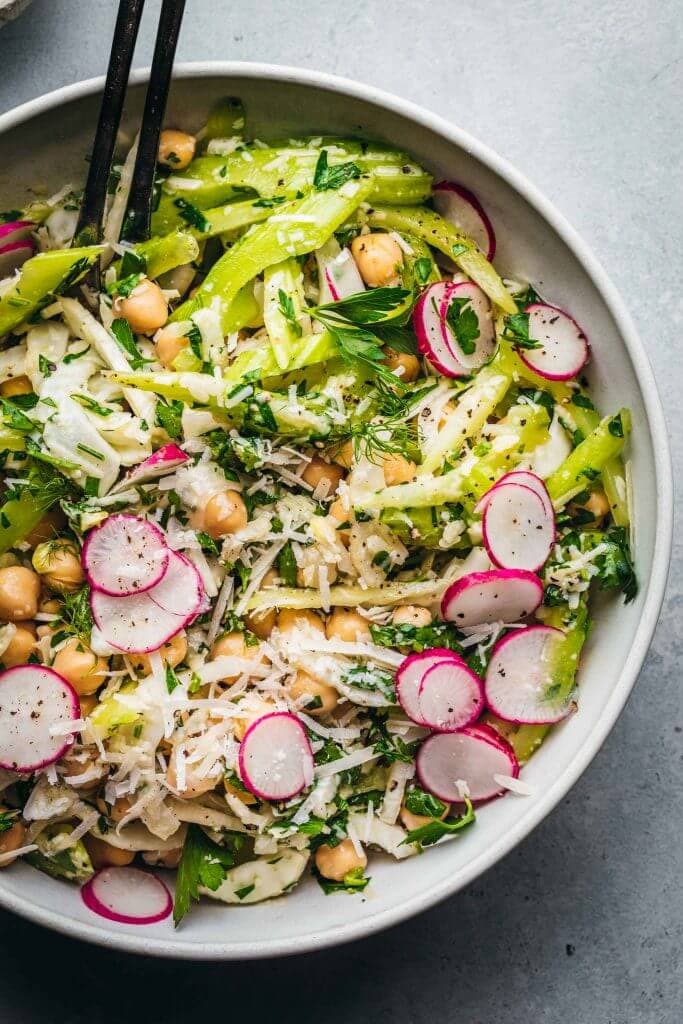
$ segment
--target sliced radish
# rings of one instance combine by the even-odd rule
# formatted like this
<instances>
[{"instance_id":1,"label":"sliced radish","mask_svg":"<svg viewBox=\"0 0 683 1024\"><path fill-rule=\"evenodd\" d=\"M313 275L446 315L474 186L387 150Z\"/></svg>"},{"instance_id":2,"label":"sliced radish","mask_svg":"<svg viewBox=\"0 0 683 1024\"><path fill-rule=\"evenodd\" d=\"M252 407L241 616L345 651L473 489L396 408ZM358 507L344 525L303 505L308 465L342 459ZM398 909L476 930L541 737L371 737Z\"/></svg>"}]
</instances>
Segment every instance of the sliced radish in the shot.
<instances>
[{"instance_id":1,"label":"sliced radish","mask_svg":"<svg viewBox=\"0 0 683 1024\"><path fill-rule=\"evenodd\" d=\"M543 585L538 576L529 571L521 569L494 569L484 572L470 573L451 584L443 596L441 607L443 618L461 627L475 626L497 622L515 623L529 615L539 607L543 599Z\"/></svg>"},{"instance_id":2,"label":"sliced radish","mask_svg":"<svg viewBox=\"0 0 683 1024\"><path fill-rule=\"evenodd\" d=\"M25 220L19 220L0 224L0 247L21 242L25 242L31 240L31 234L37 225L33 222Z\"/></svg>"},{"instance_id":3,"label":"sliced radish","mask_svg":"<svg viewBox=\"0 0 683 1024\"><path fill-rule=\"evenodd\" d=\"M32 664L13 667L0 674L0 768L17 772L33 772L57 761L74 743L74 733L68 732L68 723L80 719L80 706L78 697L72 686L59 674L47 667Z\"/></svg>"},{"instance_id":4,"label":"sliced radish","mask_svg":"<svg viewBox=\"0 0 683 1024\"><path fill-rule=\"evenodd\" d=\"M161 581L148 593L152 600L164 611L187 617L195 617L204 605L205 591L201 576L192 562L183 554L171 550L167 570Z\"/></svg>"},{"instance_id":5,"label":"sliced radish","mask_svg":"<svg viewBox=\"0 0 683 1024\"><path fill-rule=\"evenodd\" d=\"M170 915L172 908L172 898L169 891L162 881L153 874L136 868L112 866L103 868L91 877L81 888L81 895L84 903L92 911L111 921L124 924L144 925L159 922Z\"/></svg>"},{"instance_id":6,"label":"sliced radish","mask_svg":"<svg viewBox=\"0 0 683 1024\"><path fill-rule=\"evenodd\" d=\"M458 663L453 660L441 660L431 667L422 678L418 693L419 710L424 723L428 727L440 732L454 732L474 722L482 713L484 706L484 695L482 681L465 663Z\"/></svg>"},{"instance_id":7,"label":"sliced radish","mask_svg":"<svg viewBox=\"0 0 683 1024\"><path fill-rule=\"evenodd\" d=\"M441 316L441 309L448 294L454 287L451 282L441 281L433 284L423 292L417 301L413 311L413 324L418 343L418 349L439 372L450 378L455 378L469 374L468 370L459 359L451 347L448 335L444 332Z\"/></svg>"},{"instance_id":8,"label":"sliced radish","mask_svg":"<svg viewBox=\"0 0 683 1024\"><path fill-rule=\"evenodd\" d=\"M312 783L314 770L313 754L304 725L295 715L287 712L276 712L257 719L247 730L239 748L239 772L244 785L255 795L261 799L279 801L293 798Z\"/></svg>"},{"instance_id":9,"label":"sliced radish","mask_svg":"<svg viewBox=\"0 0 683 1024\"><path fill-rule=\"evenodd\" d=\"M157 650L165 643L182 630L195 614L177 615L162 608L151 598L150 591L125 597L113 596L92 590L90 594L90 605L94 620L103 641L120 651L127 653L146 653Z\"/></svg>"},{"instance_id":10,"label":"sliced radish","mask_svg":"<svg viewBox=\"0 0 683 1024\"><path fill-rule=\"evenodd\" d=\"M477 515L482 513L494 488L509 483L518 483L528 487L540 497L549 515L554 516L553 505L543 479L535 473L527 470L514 470L501 477L494 485L480 500L475 508Z\"/></svg>"},{"instance_id":11,"label":"sliced radish","mask_svg":"<svg viewBox=\"0 0 683 1024\"><path fill-rule=\"evenodd\" d=\"M438 798L448 802L463 803L466 794L474 801L484 801L504 792L494 776L504 775L516 778L519 773L519 765L512 748L495 730L485 725L470 725L458 732L436 734L428 738L419 749L416 759L416 769L421 786Z\"/></svg>"},{"instance_id":12,"label":"sliced radish","mask_svg":"<svg viewBox=\"0 0 683 1024\"><path fill-rule=\"evenodd\" d=\"M82 561L88 581L93 589L112 596L127 596L148 591L163 579L169 564L169 553L164 536L159 528L147 520L127 514L117 514L109 517L99 526L90 531L83 546Z\"/></svg>"},{"instance_id":13,"label":"sliced radish","mask_svg":"<svg viewBox=\"0 0 683 1024\"><path fill-rule=\"evenodd\" d=\"M8 244L0 247L0 280L10 276L29 259L36 253L36 245L31 241L22 241Z\"/></svg>"},{"instance_id":14,"label":"sliced radish","mask_svg":"<svg viewBox=\"0 0 683 1024\"><path fill-rule=\"evenodd\" d=\"M423 678L430 669L441 662L456 665L464 664L462 657L456 652L446 648L432 648L419 653L415 653L407 656L400 666L396 674L395 685L397 697L403 709L411 720L422 726L427 725L422 716L419 701L419 691Z\"/></svg>"},{"instance_id":15,"label":"sliced radish","mask_svg":"<svg viewBox=\"0 0 683 1024\"><path fill-rule=\"evenodd\" d=\"M518 355L534 372L549 380L568 380L578 375L589 358L590 352L588 341L581 328L571 316L559 308L547 304L535 303L526 307L525 311L528 315L528 332L531 339L540 343L541 348L529 349L519 348Z\"/></svg>"},{"instance_id":16,"label":"sliced radish","mask_svg":"<svg viewBox=\"0 0 683 1024\"><path fill-rule=\"evenodd\" d=\"M541 568L549 556L555 537L555 524L554 515L549 515L541 498L527 486L515 482L493 487L483 513L483 537L485 547L490 558L499 568L537 570Z\"/></svg>"},{"instance_id":17,"label":"sliced radish","mask_svg":"<svg viewBox=\"0 0 683 1024\"><path fill-rule=\"evenodd\" d=\"M338 301L366 290L365 285L352 255L349 249L345 248L325 267L325 279L333 301Z\"/></svg>"},{"instance_id":18,"label":"sliced radish","mask_svg":"<svg viewBox=\"0 0 683 1024\"><path fill-rule=\"evenodd\" d=\"M150 456L129 471L120 482L110 489L109 494L117 493L126 490L128 487L150 482L160 478L170 473L188 461L189 456L173 443L170 443L161 447Z\"/></svg>"},{"instance_id":19,"label":"sliced radish","mask_svg":"<svg viewBox=\"0 0 683 1024\"><path fill-rule=\"evenodd\" d=\"M497 348L497 340L492 306L486 294L474 283L465 281L453 284L445 293L439 308L439 315L444 341L461 365L469 372L482 366L492 358ZM456 302L461 309L461 314L474 313L477 321L478 336L470 341L474 351L466 352L459 341L457 335L450 326L447 319L449 310Z\"/></svg>"},{"instance_id":20,"label":"sliced radish","mask_svg":"<svg viewBox=\"0 0 683 1024\"><path fill-rule=\"evenodd\" d=\"M485 690L487 703L497 716L507 721L528 724L551 724L567 716L571 708L572 693L558 695L557 676L562 667L565 634L560 630L546 625L535 625L506 634L494 647L485 678Z\"/></svg>"},{"instance_id":21,"label":"sliced radish","mask_svg":"<svg viewBox=\"0 0 683 1024\"><path fill-rule=\"evenodd\" d=\"M434 206L441 215L460 231L474 241L490 262L494 260L496 248L496 240L494 230L490 220L478 199L470 190L456 183L443 181L434 186L433 193Z\"/></svg>"}]
</instances>

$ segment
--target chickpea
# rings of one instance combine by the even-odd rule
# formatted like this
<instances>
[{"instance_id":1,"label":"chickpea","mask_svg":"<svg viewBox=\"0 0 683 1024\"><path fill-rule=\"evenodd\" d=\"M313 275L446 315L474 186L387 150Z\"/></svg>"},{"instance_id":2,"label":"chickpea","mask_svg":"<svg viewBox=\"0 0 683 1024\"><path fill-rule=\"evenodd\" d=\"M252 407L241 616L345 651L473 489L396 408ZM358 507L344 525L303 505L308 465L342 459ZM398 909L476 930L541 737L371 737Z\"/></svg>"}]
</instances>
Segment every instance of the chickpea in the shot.
<instances>
[{"instance_id":1,"label":"chickpea","mask_svg":"<svg viewBox=\"0 0 683 1024\"><path fill-rule=\"evenodd\" d=\"M346 875L351 871L367 867L367 856L363 853L359 856L351 840L347 838L332 848L326 844L319 846L315 854L315 862L317 870L325 878L336 881L343 881Z\"/></svg>"},{"instance_id":2,"label":"chickpea","mask_svg":"<svg viewBox=\"0 0 683 1024\"><path fill-rule=\"evenodd\" d=\"M142 854L143 861L149 865L170 869L174 869L178 867L182 855L183 847L180 846L176 848L164 851L147 851Z\"/></svg>"},{"instance_id":3,"label":"chickpea","mask_svg":"<svg viewBox=\"0 0 683 1024\"><path fill-rule=\"evenodd\" d=\"M91 835L85 835L83 841L93 865L96 870L110 866L127 866L134 860L135 852L116 848L103 840Z\"/></svg>"},{"instance_id":4,"label":"chickpea","mask_svg":"<svg viewBox=\"0 0 683 1024\"><path fill-rule=\"evenodd\" d=\"M26 830L25 825L17 815L17 817L10 828L0 833L0 854L6 854L11 853L24 845ZM8 866L13 861L8 859L0 863L0 867ZM4 806L0 806L0 813L8 813L8 808Z\"/></svg>"},{"instance_id":5,"label":"chickpea","mask_svg":"<svg viewBox=\"0 0 683 1024\"><path fill-rule=\"evenodd\" d=\"M204 529L215 541L245 528L248 521L248 513L247 508L240 494L233 490L226 490L211 497L207 503L204 512Z\"/></svg>"},{"instance_id":6,"label":"chickpea","mask_svg":"<svg viewBox=\"0 0 683 1024\"><path fill-rule=\"evenodd\" d=\"M51 589L59 593L72 593L79 589L84 579L84 575L79 556L73 545L62 542L46 542L35 549L32 560L34 569L40 573L46 585Z\"/></svg>"},{"instance_id":7,"label":"chickpea","mask_svg":"<svg viewBox=\"0 0 683 1024\"><path fill-rule=\"evenodd\" d=\"M164 325L168 317L168 304L159 285L145 277L127 297L117 297L113 305L114 316L125 318L134 333L147 334L152 334Z\"/></svg>"},{"instance_id":8,"label":"chickpea","mask_svg":"<svg viewBox=\"0 0 683 1024\"><path fill-rule=\"evenodd\" d=\"M96 799L96 805L103 815L107 817L113 822L117 824L127 815L136 800L135 794L132 795L119 797L110 807L101 796Z\"/></svg>"},{"instance_id":9,"label":"chickpea","mask_svg":"<svg viewBox=\"0 0 683 1024\"><path fill-rule=\"evenodd\" d=\"M215 642L211 650L212 660L223 656L236 657L266 665L267 660L261 653L260 644L248 645L242 632L232 632L224 635ZM237 672L223 677L222 682L229 683L239 678L242 672Z\"/></svg>"},{"instance_id":10,"label":"chickpea","mask_svg":"<svg viewBox=\"0 0 683 1024\"><path fill-rule=\"evenodd\" d=\"M161 657L165 664L173 668L177 667L184 659L187 653L187 640L185 632L180 632L162 645L157 652ZM130 656L131 662L136 671L143 675L150 675L152 670L149 654L136 654Z\"/></svg>"},{"instance_id":11,"label":"chickpea","mask_svg":"<svg viewBox=\"0 0 683 1024\"><path fill-rule=\"evenodd\" d=\"M77 791L89 792L98 788L107 772L106 767L98 763L98 753L97 748L87 748L87 757L77 757L72 748L62 758L58 765L62 769L61 773L65 781L73 786L72 778L80 776L93 769L98 769L91 780L76 787Z\"/></svg>"},{"instance_id":12,"label":"chickpea","mask_svg":"<svg viewBox=\"0 0 683 1024\"><path fill-rule=\"evenodd\" d=\"M402 250L394 238L387 234L381 233L358 235L351 244L351 250L359 271L365 283L370 287L390 286L397 283L398 273L404 262Z\"/></svg>"},{"instance_id":13,"label":"chickpea","mask_svg":"<svg viewBox=\"0 0 683 1024\"><path fill-rule=\"evenodd\" d=\"M405 828L410 831L414 830L428 824L435 819L425 815L417 815L408 810L406 806L402 805L399 816ZM444 812L439 816L439 820L443 820L448 814L450 810L450 805L446 804Z\"/></svg>"},{"instance_id":14,"label":"chickpea","mask_svg":"<svg viewBox=\"0 0 683 1024\"><path fill-rule=\"evenodd\" d=\"M368 621L356 611L340 608L335 608L328 619L326 626L326 634L328 639L336 639L348 642L371 640L371 635Z\"/></svg>"},{"instance_id":15,"label":"chickpea","mask_svg":"<svg viewBox=\"0 0 683 1024\"><path fill-rule=\"evenodd\" d=\"M82 718L86 718L94 711L98 704L98 699L94 694L92 695L84 695L79 698L80 712Z\"/></svg>"},{"instance_id":16,"label":"chickpea","mask_svg":"<svg viewBox=\"0 0 683 1024\"><path fill-rule=\"evenodd\" d=\"M29 619L33 619L37 613L40 593L40 577L33 571L21 566L8 566L0 570L0 619L12 622L18 622Z\"/></svg>"},{"instance_id":17,"label":"chickpea","mask_svg":"<svg viewBox=\"0 0 683 1024\"><path fill-rule=\"evenodd\" d=\"M39 606L39 612L48 613L56 615L60 615L62 608L62 603L57 599L42 600Z\"/></svg>"},{"instance_id":18,"label":"chickpea","mask_svg":"<svg viewBox=\"0 0 683 1024\"><path fill-rule=\"evenodd\" d=\"M32 385L28 377L24 375L9 379L0 384L0 397L9 398L32 393L33 390Z\"/></svg>"},{"instance_id":19,"label":"chickpea","mask_svg":"<svg viewBox=\"0 0 683 1024\"><path fill-rule=\"evenodd\" d=\"M330 496L335 493L341 480L344 476L344 471L340 466L328 462L317 456L313 456L301 475L304 482L314 490L324 483L328 484L325 496Z\"/></svg>"},{"instance_id":20,"label":"chickpea","mask_svg":"<svg viewBox=\"0 0 683 1024\"><path fill-rule=\"evenodd\" d=\"M579 509L584 509L593 515L593 523L588 525L599 525L602 520L610 512L610 505L605 493L602 489L593 490L586 501L579 503L574 502L571 507L574 512Z\"/></svg>"},{"instance_id":21,"label":"chickpea","mask_svg":"<svg viewBox=\"0 0 683 1024\"><path fill-rule=\"evenodd\" d=\"M36 640L35 629L31 624L21 622L17 624L16 630L6 649L0 656L0 660L6 669L27 663L28 658L32 651Z\"/></svg>"},{"instance_id":22,"label":"chickpea","mask_svg":"<svg viewBox=\"0 0 683 1024\"><path fill-rule=\"evenodd\" d=\"M25 539L31 548L35 547L39 544L52 540L63 530L66 522L64 515L58 510L52 510L47 513L30 532L26 535Z\"/></svg>"},{"instance_id":23,"label":"chickpea","mask_svg":"<svg viewBox=\"0 0 683 1024\"><path fill-rule=\"evenodd\" d=\"M170 129L164 129L160 135L158 154L158 163L177 171L186 169L194 157L196 146L196 140L194 136L178 130Z\"/></svg>"},{"instance_id":24,"label":"chickpea","mask_svg":"<svg viewBox=\"0 0 683 1024\"><path fill-rule=\"evenodd\" d=\"M346 507L345 501L341 498L337 498L329 507L328 514L338 521L340 523L352 522L354 518L352 509Z\"/></svg>"},{"instance_id":25,"label":"chickpea","mask_svg":"<svg viewBox=\"0 0 683 1024\"><path fill-rule=\"evenodd\" d=\"M407 625L418 628L429 626L432 622L432 616L428 609L423 607L412 605L403 605L395 608L392 614L392 623L395 625Z\"/></svg>"},{"instance_id":26,"label":"chickpea","mask_svg":"<svg viewBox=\"0 0 683 1024\"><path fill-rule=\"evenodd\" d=\"M104 674L107 669L107 661L103 658L97 656L77 638L72 638L57 653L53 662L52 668L66 679L73 687L79 696L88 696L94 693L104 682Z\"/></svg>"},{"instance_id":27,"label":"chickpea","mask_svg":"<svg viewBox=\"0 0 683 1024\"><path fill-rule=\"evenodd\" d=\"M355 451L353 441L349 439L334 452L333 458L334 462L345 469L349 469L353 467L355 462Z\"/></svg>"},{"instance_id":28,"label":"chickpea","mask_svg":"<svg viewBox=\"0 0 683 1024\"><path fill-rule=\"evenodd\" d=\"M330 714L336 707L338 702L338 693L332 686L315 678L303 671L298 670L288 689L289 695L291 699L298 702L302 698L312 698L312 702L319 706L313 706L302 702L301 707L306 713L316 717L320 715Z\"/></svg>"},{"instance_id":29,"label":"chickpea","mask_svg":"<svg viewBox=\"0 0 683 1024\"><path fill-rule=\"evenodd\" d=\"M275 711L275 704L270 700L266 698L260 699L248 709L248 715L244 718L235 719L233 723L233 733L237 740L241 742L250 726L260 718Z\"/></svg>"},{"instance_id":30,"label":"chickpea","mask_svg":"<svg viewBox=\"0 0 683 1024\"><path fill-rule=\"evenodd\" d=\"M420 369L420 364L419 360L416 356L409 353L398 352L388 346L384 350L384 362L390 370L400 377L401 382L405 383L415 381L419 375Z\"/></svg>"},{"instance_id":31,"label":"chickpea","mask_svg":"<svg viewBox=\"0 0 683 1024\"><path fill-rule=\"evenodd\" d=\"M173 360L177 357L179 353L188 347L189 343L189 339L185 336L177 334L169 328L162 328L155 336L154 341L158 360L165 367L172 367Z\"/></svg>"},{"instance_id":32,"label":"chickpea","mask_svg":"<svg viewBox=\"0 0 683 1024\"><path fill-rule=\"evenodd\" d=\"M260 639L264 640L268 638L276 624L277 620L277 612L275 608L271 608L262 611L249 613L244 618L245 626ZM271 568L264 575L261 582L261 589L266 589L278 585L279 581L279 576L276 570Z\"/></svg>"},{"instance_id":33,"label":"chickpea","mask_svg":"<svg viewBox=\"0 0 683 1024\"><path fill-rule=\"evenodd\" d=\"M183 799L193 799L216 788L219 778L217 774L209 775L201 778L197 778L196 768L191 765L185 764L185 784L182 790L178 788L177 769L178 765L177 752L178 747L174 747L169 760L166 775L166 784L175 795Z\"/></svg>"},{"instance_id":34,"label":"chickpea","mask_svg":"<svg viewBox=\"0 0 683 1024\"><path fill-rule=\"evenodd\" d=\"M237 788L224 779L224 786L226 793L236 797L243 803L248 806L257 803L258 799L254 794Z\"/></svg>"},{"instance_id":35,"label":"chickpea","mask_svg":"<svg viewBox=\"0 0 683 1024\"><path fill-rule=\"evenodd\" d=\"M277 627L281 633L285 633L295 629L314 629L322 633L325 633L325 626L321 616L312 610L285 608L280 611L277 618Z\"/></svg>"},{"instance_id":36,"label":"chickpea","mask_svg":"<svg viewBox=\"0 0 683 1024\"><path fill-rule=\"evenodd\" d=\"M391 486L412 481L415 477L416 467L415 463L398 454L386 454L383 458L382 463L385 482L386 486Z\"/></svg>"}]
</instances>

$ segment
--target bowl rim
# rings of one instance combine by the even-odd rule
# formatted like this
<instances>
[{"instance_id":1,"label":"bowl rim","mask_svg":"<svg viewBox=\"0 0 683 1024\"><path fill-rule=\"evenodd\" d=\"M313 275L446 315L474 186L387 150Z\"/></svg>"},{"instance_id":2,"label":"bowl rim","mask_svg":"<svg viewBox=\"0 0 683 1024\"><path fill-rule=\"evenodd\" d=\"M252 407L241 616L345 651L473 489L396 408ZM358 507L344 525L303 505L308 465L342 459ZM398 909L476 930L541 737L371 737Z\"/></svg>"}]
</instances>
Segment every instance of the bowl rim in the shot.
<instances>
[{"instance_id":1,"label":"bowl rim","mask_svg":"<svg viewBox=\"0 0 683 1024\"><path fill-rule=\"evenodd\" d=\"M466 886L500 860L540 824L582 775L610 733L634 686L654 634L666 588L672 541L673 519L673 480L666 422L652 369L631 317L619 293L589 247L553 204L520 172L488 146L436 113L378 88L324 72L270 63L227 61L181 62L174 67L174 78L238 77L307 85L371 103L412 120L469 153L509 184L537 211L563 241L590 278L614 320L632 362L644 404L649 429L656 440L654 451L657 508L653 560L641 617L620 676L594 728L585 736L570 765L540 797L533 810L468 864L455 879L445 880L410 899L373 916L292 939L264 939L251 943L190 941L177 934L166 940L140 933L140 937L62 918L57 911L33 904L29 898L5 891L0 883L0 905L36 923L72 937L128 952L172 958L198 960L248 960L304 953L367 937L422 912ZM104 75L55 89L0 115L0 134L40 114L102 91ZM129 83L138 84L149 78L149 67L133 71Z\"/></svg>"}]
</instances>

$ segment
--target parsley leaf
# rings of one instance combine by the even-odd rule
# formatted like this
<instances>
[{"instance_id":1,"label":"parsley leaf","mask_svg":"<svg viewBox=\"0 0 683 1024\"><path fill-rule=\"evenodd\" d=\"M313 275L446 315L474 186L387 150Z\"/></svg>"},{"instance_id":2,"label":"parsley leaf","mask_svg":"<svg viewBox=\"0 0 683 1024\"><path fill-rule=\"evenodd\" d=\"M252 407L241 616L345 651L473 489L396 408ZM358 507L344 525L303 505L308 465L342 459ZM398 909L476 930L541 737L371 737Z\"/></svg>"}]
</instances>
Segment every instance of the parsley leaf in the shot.
<instances>
[{"instance_id":1,"label":"parsley leaf","mask_svg":"<svg viewBox=\"0 0 683 1024\"><path fill-rule=\"evenodd\" d=\"M392 312L402 305L410 295L410 290L400 287L381 287L353 294L345 298L316 307L314 312L347 320L354 324L365 325L382 321ZM326 317L318 317L324 321Z\"/></svg>"},{"instance_id":2,"label":"parsley leaf","mask_svg":"<svg viewBox=\"0 0 683 1024\"><path fill-rule=\"evenodd\" d=\"M297 338L302 335L302 328L297 318L296 312L292 298L286 294L284 290L280 288L278 291L278 307L280 312L290 327Z\"/></svg>"},{"instance_id":3,"label":"parsley leaf","mask_svg":"<svg viewBox=\"0 0 683 1024\"><path fill-rule=\"evenodd\" d=\"M407 791L404 801L405 807L413 814L421 816L425 816L439 819L443 815L448 805L431 794L417 787Z\"/></svg>"},{"instance_id":4,"label":"parsley leaf","mask_svg":"<svg viewBox=\"0 0 683 1024\"><path fill-rule=\"evenodd\" d=\"M413 652L420 653L426 649L437 647L446 648L460 652L461 648L455 628L449 624L436 622L428 626L418 627L407 624L378 626L370 623L370 630L373 642L379 646L406 648Z\"/></svg>"},{"instance_id":5,"label":"parsley leaf","mask_svg":"<svg viewBox=\"0 0 683 1024\"><path fill-rule=\"evenodd\" d=\"M111 328L111 332L119 345L124 352L132 369L137 371L153 361L143 358L137 347L131 327L125 319L121 318L117 318L112 323Z\"/></svg>"},{"instance_id":6,"label":"parsley leaf","mask_svg":"<svg viewBox=\"0 0 683 1024\"><path fill-rule=\"evenodd\" d=\"M164 429L171 439L177 439L181 437L182 431L182 422L183 403L177 400L173 400L168 404L159 399L156 409L156 424Z\"/></svg>"},{"instance_id":7,"label":"parsley leaf","mask_svg":"<svg viewBox=\"0 0 683 1024\"><path fill-rule=\"evenodd\" d=\"M353 162L329 166L327 150L323 149L320 154L315 167L313 184L316 191L321 191L337 189L344 185L348 180L359 178L361 174L360 168Z\"/></svg>"},{"instance_id":8,"label":"parsley leaf","mask_svg":"<svg viewBox=\"0 0 683 1024\"><path fill-rule=\"evenodd\" d=\"M172 666L167 663L165 671L165 679L168 693L172 694L175 689L180 685L180 681Z\"/></svg>"},{"instance_id":9,"label":"parsley leaf","mask_svg":"<svg viewBox=\"0 0 683 1024\"><path fill-rule=\"evenodd\" d=\"M297 587L297 565L292 548L291 543L288 542L280 551L277 558L278 572L286 587Z\"/></svg>"},{"instance_id":10,"label":"parsley leaf","mask_svg":"<svg viewBox=\"0 0 683 1024\"><path fill-rule=\"evenodd\" d=\"M531 338L529 334L529 314L525 311L505 317L503 336L514 343L515 347L527 349L537 349L542 347L540 342Z\"/></svg>"},{"instance_id":11,"label":"parsley leaf","mask_svg":"<svg viewBox=\"0 0 683 1024\"><path fill-rule=\"evenodd\" d=\"M179 211L180 215L185 222L199 231L204 232L210 230L210 223L199 208L184 198L180 197L174 200L174 204Z\"/></svg>"},{"instance_id":12,"label":"parsley leaf","mask_svg":"<svg viewBox=\"0 0 683 1024\"><path fill-rule=\"evenodd\" d=\"M468 297L461 297L455 296L450 299L446 316L446 321L463 353L468 356L475 352L475 342L480 337L479 321Z\"/></svg>"},{"instance_id":13,"label":"parsley leaf","mask_svg":"<svg viewBox=\"0 0 683 1024\"><path fill-rule=\"evenodd\" d=\"M215 892L225 879L227 870L234 865L234 857L229 850L214 843L208 838L199 826L190 823L177 873L173 918L177 926L189 910L192 900L198 900L200 885Z\"/></svg>"},{"instance_id":14,"label":"parsley leaf","mask_svg":"<svg viewBox=\"0 0 683 1024\"><path fill-rule=\"evenodd\" d=\"M470 800L466 799L466 810L462 816L454 820L434 820L425 825L409 831L407 836L400 845L415 843L421 848L432 845L445 836L456 833L474 822L475 814Z\"/></svg>"},{"instance_id":15,"label":"parsley leaf","mask_svg":"<svg viewBox=\"0 0 683 1024\"><path fill-rule=\"evenodd\" d=\"M316 869L313 873L325 894L330 894L338 892L352 893L358 893L363 891L369 883L370 878L364 875L364 870L361 866L352 870L346 874L341 882L333 881L323 877Z\"/></svg>"}]
</instances>

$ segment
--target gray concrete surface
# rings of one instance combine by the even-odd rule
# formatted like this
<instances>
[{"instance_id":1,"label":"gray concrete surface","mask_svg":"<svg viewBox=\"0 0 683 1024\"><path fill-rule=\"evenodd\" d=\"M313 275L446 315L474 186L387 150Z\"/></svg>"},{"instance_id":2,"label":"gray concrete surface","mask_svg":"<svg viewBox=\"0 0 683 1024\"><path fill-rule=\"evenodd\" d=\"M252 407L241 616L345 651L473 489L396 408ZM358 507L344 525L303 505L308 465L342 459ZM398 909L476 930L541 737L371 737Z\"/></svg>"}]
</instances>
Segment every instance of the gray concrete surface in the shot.
<instances>
[{"instance_id":1,"label":"gray concrete surface","mask_svg":"<svg viewBox=\"0 0 683 1024\"><path fill-rule=\"evenodd\" d=\"M80 945L0 913L0 1022L96 1024L127 1020L163 1024L244 1014L258 1020L424 1024L436 1020L480 1024L677 1024L683 1019L682 914L683 722L679 669L683 648L680 542L674 558L668 598L656 639L633 697L606 745L570 796L526 842L467 891L417 919L352 947L274 963L201 967L140 961ZM444 114L499 150L543 189L592 245L629 302L652 359L669 415L676 468L681 469L682 300L683 33L680 1L592 0L465 0L419 5L410 0L326 2L189 0L178 57L256 59L330 70L389 89ZM0 108L4 109L56 87L103 71L116 0L36 0L28 12L0 33ZM155 1L148 5L137 64L149 63Z\"/></svg>"}]
</instances>

